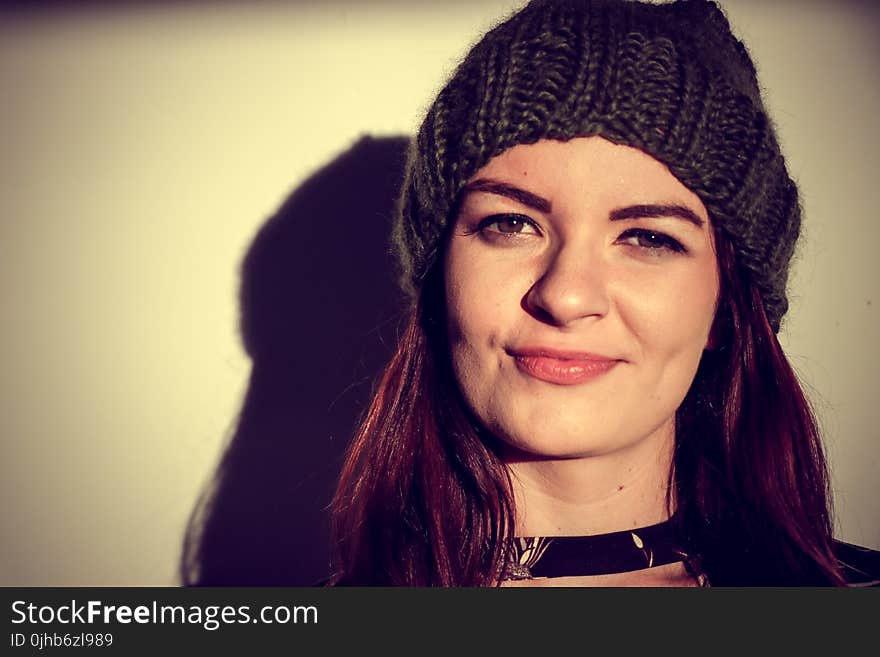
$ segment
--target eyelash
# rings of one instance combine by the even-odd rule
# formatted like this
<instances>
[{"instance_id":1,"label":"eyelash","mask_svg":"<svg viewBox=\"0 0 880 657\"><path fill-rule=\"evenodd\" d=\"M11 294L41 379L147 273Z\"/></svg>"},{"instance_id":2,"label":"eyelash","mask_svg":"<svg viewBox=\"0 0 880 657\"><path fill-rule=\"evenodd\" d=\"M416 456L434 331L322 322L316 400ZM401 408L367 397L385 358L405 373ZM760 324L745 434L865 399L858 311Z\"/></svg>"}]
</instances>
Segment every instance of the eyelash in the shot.
<instances>
[{"instance_id":1,"label":"eyelash","mask_svg":"<svg viewBox=\"0 0 880 657\"><path fill-rule=\"evenodd\" d=\"M655 246L643 246L639 244L629 245L651 252L667 251L677 253L687 253L687 249L678 241L666 234L661 232L637 228L633 228L625 231L618 237L617 241L633 238L634 237L644 239Z\"/></svg>"},{"instance_id":2,"label":"eyelash","mask_svg":"<svg viewBox=\"0 0 880 657\"><path fill-rule=\"evenodd\" d=\"M619 242L634 238L647 241L651 246L639 244L631 244L627 245L643 250L652 255L659 255L663 252L682 253L687 253L687 249L677 240L662 232L640 228L631 228L624 231L615 241ZM529 225L538 235L542 234L541 230L533 220L524 215L511 213L492 215L481 220L474 231L485 235L490 232L505 239L513 239L524 233L518 232L506 232L499 230L490 230L491 226L496 225L503 221L521 222L522 225Z\"/></svg>"},{"instance_id":3,"label":"eyelash","mask_svg":"<svg viewBox=\"0 0 880 657\"><path fill-rule=\"evenodd\" d=\"M533 220L524 215L512 213L500 214L492 215L481 220L478 225L475 232L485 234L487 231L502 235L506 238L511 238L522 233L514 232L506 232L498 230L488 231L489 227L500 223L503 221L515 221L520 222L524 225L531 226L536 233L541 234L541 231Z\"/></svg>"}]
</instances>

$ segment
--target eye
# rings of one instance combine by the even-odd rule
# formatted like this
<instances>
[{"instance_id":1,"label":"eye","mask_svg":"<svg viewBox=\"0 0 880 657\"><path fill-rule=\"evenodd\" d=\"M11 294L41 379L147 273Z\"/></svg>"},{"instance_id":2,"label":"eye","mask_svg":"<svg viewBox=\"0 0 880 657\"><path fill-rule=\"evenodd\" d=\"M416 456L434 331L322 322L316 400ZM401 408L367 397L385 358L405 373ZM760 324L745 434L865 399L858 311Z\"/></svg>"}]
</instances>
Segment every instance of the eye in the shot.
<instances>
[{"instance_id":1,"label":"eye","mask_svg":"<svg viewBox=\"0 0 880 657\"><path fill-rule=\"evenodd\" d=\"M625 231L618 237L617 242L638 248L651 255L658 255L671 252L678 253L687 253L687 249L679 242L665 233L637 228L633 228Z\"/></svg>"},{"instance_id":2,"label":"eye","mask_svg":"<svg viewBox=\"0 0 880 657\"><path fill-rule=\"evenodd\" d=\"M524 234L541 234L536 224L527 216L519 214L497 214L484 218L478 225L478 231L485 233L499 233L506 236L510 236Z\"/></svg>"}]
</instances>

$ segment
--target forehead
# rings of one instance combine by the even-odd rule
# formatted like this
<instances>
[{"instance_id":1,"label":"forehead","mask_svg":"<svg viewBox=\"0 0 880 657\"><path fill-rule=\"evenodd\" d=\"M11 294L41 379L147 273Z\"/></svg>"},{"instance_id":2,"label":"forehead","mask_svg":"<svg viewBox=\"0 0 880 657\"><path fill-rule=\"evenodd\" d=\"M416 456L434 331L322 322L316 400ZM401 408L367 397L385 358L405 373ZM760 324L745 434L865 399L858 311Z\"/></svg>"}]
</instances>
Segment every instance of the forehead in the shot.
<instances>
[{"instance_id":1,"label":"forehead","mask_svg":"<svg viewBox=\"0 0 880 657\"><path fill-rule=\"evenodd\" d=\"M514 146L493 158L473 176L471 180L486 178L497 179L516 184L550 199L554 205L569 202L607 205L644 204L660 202L684 204L705 220L708 216L702 201L676 178L663 163L636 148L615 144L601 137L594 136L562 141L544 139L532 144L522 144Z\"/></svg>"}]
</instances>

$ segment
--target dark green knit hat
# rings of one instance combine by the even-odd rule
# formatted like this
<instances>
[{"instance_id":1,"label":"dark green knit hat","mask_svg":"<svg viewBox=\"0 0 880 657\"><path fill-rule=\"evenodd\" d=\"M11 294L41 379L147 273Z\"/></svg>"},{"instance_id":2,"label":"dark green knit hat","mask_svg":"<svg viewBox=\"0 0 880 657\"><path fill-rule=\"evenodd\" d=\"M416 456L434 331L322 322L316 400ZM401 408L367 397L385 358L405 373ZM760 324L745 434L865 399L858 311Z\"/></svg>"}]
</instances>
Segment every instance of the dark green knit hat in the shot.
<instances>
[{"instance_id":1,"label":"dark green knit hat","mask_svg":"<svg viewBox=\"0 0 880 657\"><path fill-rule=\"evenodd\" d=\"M760 291L770 324L776 332L788 306L785 290L789 267L800 225L799 194L785 167L772 126L762 102L753 64L743 44L732 35L727 19L715 3L704 0L684 0L663 5L620 0L535 0L493 29L472 48L429 109L411 149L395 227L395 241L402 266L404 287L414 295L435 261L456 200L464 184L494 156L515 145L533 143L543 138L563 140L596 134L616 143L637 147L667 165L672 173L702 200L714 222L732 242L738 261Z\"/></svg>"}]
</instances>

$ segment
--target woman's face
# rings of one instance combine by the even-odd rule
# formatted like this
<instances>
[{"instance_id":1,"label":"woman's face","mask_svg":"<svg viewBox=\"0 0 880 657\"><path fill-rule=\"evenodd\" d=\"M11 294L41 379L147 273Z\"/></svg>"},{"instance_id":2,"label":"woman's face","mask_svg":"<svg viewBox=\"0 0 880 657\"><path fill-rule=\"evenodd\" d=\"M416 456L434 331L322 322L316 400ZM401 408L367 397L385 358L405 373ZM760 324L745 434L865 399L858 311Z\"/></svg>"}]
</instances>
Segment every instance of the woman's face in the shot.
<instances>
[{"instance_id":1,"label":"woman's face","mask_svg":"<svg viewBox=\"0 0 880 657\"><path fill-rule=\"evenodd\" d=\"M592 137L563 142L548 140L514 147L494 158L470 180L463 194L444 260L448 334L455 375L465 399L482 423L499 438L530 455L566 458L607 454L632 447L651 437L674 435L674 415L692 382L712 325L719 292L719 278L712 231L704 205L659 162L641 151Z\"/></svg>"}]
</instances>

